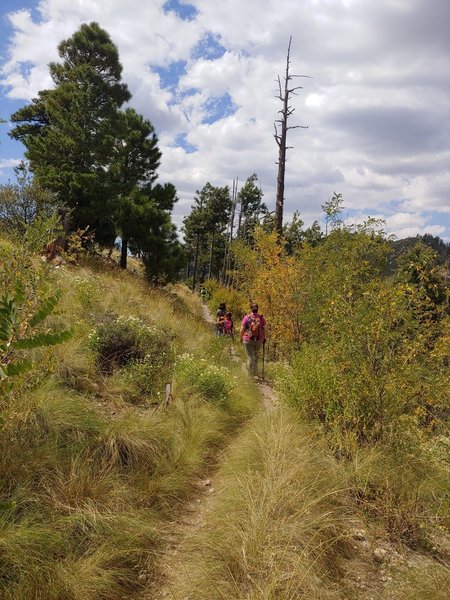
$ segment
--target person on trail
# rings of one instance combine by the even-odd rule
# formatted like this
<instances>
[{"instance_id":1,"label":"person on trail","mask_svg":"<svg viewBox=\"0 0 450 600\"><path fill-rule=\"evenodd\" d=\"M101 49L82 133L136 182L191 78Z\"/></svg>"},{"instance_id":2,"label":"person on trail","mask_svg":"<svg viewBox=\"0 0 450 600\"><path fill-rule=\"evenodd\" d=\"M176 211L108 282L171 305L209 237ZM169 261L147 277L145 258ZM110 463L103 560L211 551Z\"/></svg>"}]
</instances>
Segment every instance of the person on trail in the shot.
<instances>
[{"instance_id":1,"label":"person on trail","mask_svg":"<svg viewBox=\"0 0 450 600\"><path fill-rule=\"evenodd\" d=\"M203 285L200 290L200 295L202 299L202 304L206 304L207 291L205 287Z\"/></svg>"},{"instance_id":2,"label":"person on trail","mask_svg":"<svg viewBox=\"0 0 450 600\"><path fill-rule=\"evenodd\" d=\"M234 336L234 327L232 318L232 314L231 312L227 312L225 316L225 319L223 331L223 335L229 337L233 338Z\"/></svg>"},{"instance_id":3,"label":"person on trail","mask_svg":"<svg viewBox=\"0 0 450 600\"><path fill-rule=\"evenodd\" d=\"M226 315L226 305L225 303L221 303L216 313L216 336L222 336L224 332L224 326Z\"/></svg>"},{"instance_id":4,"label":"person on trail","mask_svg":"<svg viewBox=\"0 0 450 600\"><path fill-rule=\"evenodd\" d=\"M254 303L251 306L251 312L242 318L240 333L240 338L244 345L246 351L248 362L248 368L251 375L257 378L258 368L258 356L261 348L265 342L266 338L266 320L258 311L258 305Z\"/></svg>"}]
</instances>

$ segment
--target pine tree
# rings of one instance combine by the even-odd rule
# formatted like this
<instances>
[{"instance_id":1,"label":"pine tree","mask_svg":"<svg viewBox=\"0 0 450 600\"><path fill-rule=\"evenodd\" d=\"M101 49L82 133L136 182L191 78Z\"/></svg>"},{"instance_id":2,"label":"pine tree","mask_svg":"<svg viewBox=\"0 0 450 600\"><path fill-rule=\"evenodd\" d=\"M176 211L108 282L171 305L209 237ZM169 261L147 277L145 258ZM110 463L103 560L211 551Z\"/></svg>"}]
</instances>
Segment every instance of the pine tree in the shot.
<instances>
[{"instance_id":1,"label":"pine tree","mask_svg":"<svg viewBox=\"0 0 450 600\"><path fill-rule=\"evenodd\" d=\"M193 287L194 289L199 273L204 277L219 276L223 263L226 244L226 229L229 222L232 204L229 186L219 187L212 186L208 181L201 191L197 191L191 213L183 221L183 228L185 240L185 245L189 260L193 262Z\"/></svg>"},{"instance_id":2,"label":"pine tree","mask_svg":"<svg viewBox=\"0 0 450 600\"><path fill-rule=\"evenodd\" d=\"M125 112L119 114L119 127L115 145L115 156L111 171L116 185L118 198L117 207L114 211L114 220L121 239L121 267L126 269L128 252L129 232L134 229L133 214L139 214L142 219L142 205L133 212L133 203L140 189L144 186L150 186L156 180L161 154L157 145L158 140L151 122L146 120L133 109L127 108ZM177 194L173 188L173 200L170 205L171 210ZM139 222L136 228L141 229Z\"/></svg>"},{"instance_id":3,"label":"pine tree","mask_svg":"<svg viewBox=\"0 0 450 600\"><path fill-rule=\"evenodd\" d=\"M30 166L41 184L57 194L70 208L73 228L90 226L96 233L96 239L101 243L112 243L116 235L114 219L114 204L117 194L117 188L110 172L117 148L116 141L122 120L118 110L131 96L126 85L120 81L122 70L117 49L106 32L96 22L82 25L73 36L59 44L58 49L61 62L49 64L50 73L55 85L53 89L40 91L30 104L20 109L10 117L17 126L9 133L13 138L22 141L26 147L26 156L30 162Z\"/></svg>"}]
</instances>

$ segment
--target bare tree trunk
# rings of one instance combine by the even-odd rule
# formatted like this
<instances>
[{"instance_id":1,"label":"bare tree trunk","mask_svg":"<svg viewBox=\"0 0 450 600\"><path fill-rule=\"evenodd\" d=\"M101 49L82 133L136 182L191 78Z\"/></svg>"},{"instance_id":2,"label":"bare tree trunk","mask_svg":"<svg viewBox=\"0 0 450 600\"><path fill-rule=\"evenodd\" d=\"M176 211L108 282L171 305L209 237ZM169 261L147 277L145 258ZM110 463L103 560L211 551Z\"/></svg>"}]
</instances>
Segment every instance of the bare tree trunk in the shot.
<instances>
[{"instance_id":1,"label":"bare tree trunk","mask_svg":"<svg viewBox=\"0 0 450 600\"><path fill-rule=\"evenodd\" d=\"M212 233L210 247L210 252L208 270L208 279L211 279L212 273L213 252L215 237L215 235L213 231Z\"/></svg>"},{"instance_id":2,"label":"bare tree trunk","mask_svg":"<svg viewBox=\"0 0 450 600\"><path fill-rule=\"evenodd\" d=\"M191 256L189 253L186 263L186 276L185 274L186 279L188 279L190 275L190 268Z\"/></svg>"},{"instance_id":3,"label":"bare tree trunk","mask_svg":"<svg viewBox=\"0 0 450 600\"><path fill-rule=\"evenodd\" d=\"M285 183L286 155L287 149L292 148L287 146L287 130L297 128L308 128L304 126L288 126L288 119L295 110L289 104L291 94L295 94L296 90L302 89L302 86L289 88L289 82L295 77L305 77L307 76L290 75L289 71L290 65L290 53L292 36L290 36L287 54L285 75L284 80L284 90L279 76L278 81L279 93L277 97L282 103L282 108L278 113L282 116L274 122L275 133L274 136L279 149L278 163L277 186L275 213L275 224L278 235L281 239L283 224L284 197ZM279 124L280 132L277 126L277 122Z\"/></svg>"},{"instance_id":4,"label":"bare tree trunk","mask_svg":"<svg viewBox=\"0 0 450 600\"><path fill-rule=\"evenodd\" d=\"M120 266L123 270L127 268L127 262L128 244L128 240L126 237L122 237L121 246Z\"/></svg>"},{"instance_id":5,"label":"bare tree trunk","mask_svg":"<svg viewBox=\"0 0 450 600\"><path fill-rule=\"evenodd\" d=\"M228 273L231 265L231 246L233 239L233 235L235 214L237 201L237 192L238 178L233 179L232 192L232 204L226 238L224 258L223 266L222 283L227 286Z\"/></svg>"},{"instance_id":6,"label":"bare tree trunk","mask_svg":"<svg viewBox=\"0 0 450 600\"><path fill-rule=\"evenodd\" d=\"M192 291L194 291L195 290L197 274L198 258L200 242L200 236L198 233L197 236L195 251L194 256L193 274L192 287Z\"/></svg>"}]
</instances>

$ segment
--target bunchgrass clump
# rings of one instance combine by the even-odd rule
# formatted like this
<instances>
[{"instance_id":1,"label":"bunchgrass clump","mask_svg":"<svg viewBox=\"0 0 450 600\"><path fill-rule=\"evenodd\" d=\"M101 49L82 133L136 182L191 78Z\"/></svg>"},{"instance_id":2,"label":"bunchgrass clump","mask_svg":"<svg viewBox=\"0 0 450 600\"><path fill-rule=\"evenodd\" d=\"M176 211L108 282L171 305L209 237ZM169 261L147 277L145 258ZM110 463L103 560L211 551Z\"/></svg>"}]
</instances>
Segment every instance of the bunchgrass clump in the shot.
<instances>
[{"instance_id":1,"label":"bunchgrass clump","mask_svg":"<svg viewBox=\"0 0 450 600\"><path fill-rule=\"evenodd\" d=\"M178 358L175 367L175 378L179 385L188 386L201 395L206 400L213 402L223 403L228 400L230 392L236 384L236 379L227 367L222 365L211 364L206 358L196 358L190 354L184 354Z\"/></svg>"},{"instance_id":2,"label":"bunchgrass clump","mask_svg":"<svg viewBox=\"0 0 450 600\"><path fill-rule=\"evenodd\" d=\"M201 600L240 600L244 598L267 600L276 598L339 599L339 582L344 572L344 557L348 555L350 546L346 539L345 516L345 481L341 472L322 444L304 426L300 425L294 413L280 409L272 415L261 415L236 441L215 483L221 491L211 506L207 516L207 526L188 538L181 549L183 569L172 574L175 582L173 589L174 597L191 597Z\"/></svg>"}]
</instances>

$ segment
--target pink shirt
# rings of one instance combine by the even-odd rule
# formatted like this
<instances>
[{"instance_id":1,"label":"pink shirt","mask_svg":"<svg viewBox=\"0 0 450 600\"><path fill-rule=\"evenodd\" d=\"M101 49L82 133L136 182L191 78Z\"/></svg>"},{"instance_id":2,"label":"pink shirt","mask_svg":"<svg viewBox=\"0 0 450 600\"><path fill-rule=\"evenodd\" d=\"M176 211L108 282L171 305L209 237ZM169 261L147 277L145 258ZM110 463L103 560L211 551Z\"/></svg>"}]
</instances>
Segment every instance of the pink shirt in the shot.
<instances>
[{"instance_id":1,"label":"pink shirt","mask_svg":"<svg viewBox=\"0 0 450 600\"><path fill-rule=\"evenodd\" d=\"M230 319L226 319L224 323L224 333L227 334L232 333L233 327L233 321Z\"/></svg>"},{"instance_id":2,"label":"pink shirt","mask_svg":"<svg viewBox=\"0 0 450 600\"><path fill-rule=\"evenodd\" d=\"M265 338L264 332L266 324L265 318L258 313L254 314L255 313L250 313L244 317L240 326L244 328L243 341L246 342L252 341L249 334L249 329L246 328L249 319L253 318L260 319L261 324L259 337L257 341L260 343L264 342Z\"/></svg>"}]
</instances>

